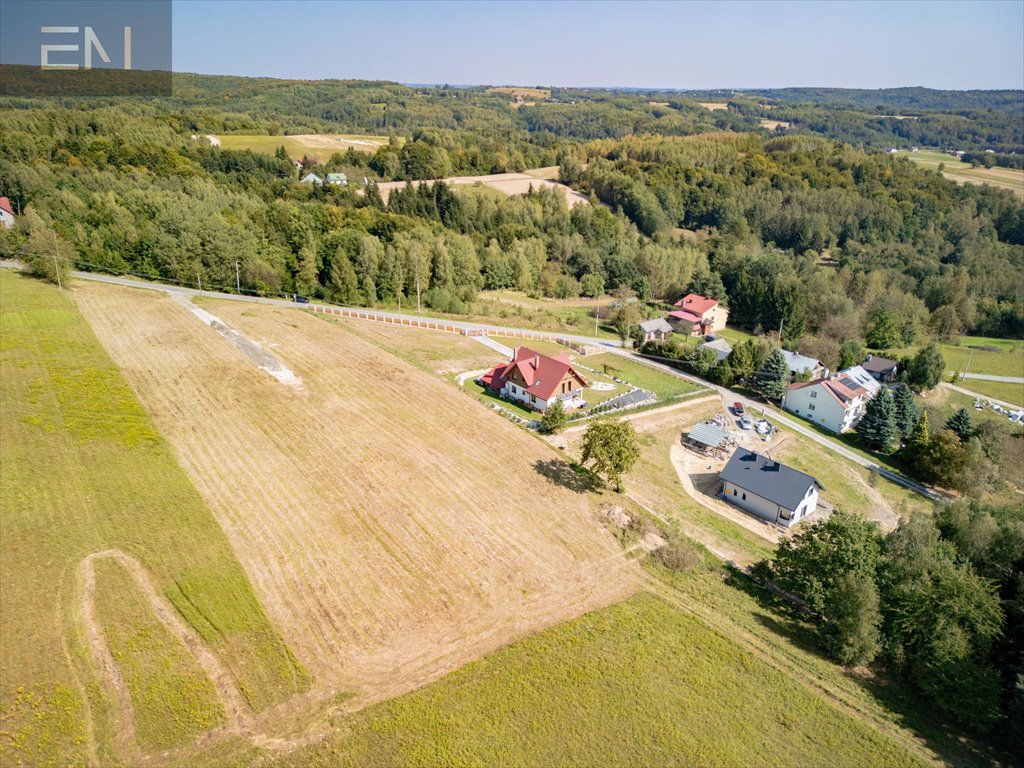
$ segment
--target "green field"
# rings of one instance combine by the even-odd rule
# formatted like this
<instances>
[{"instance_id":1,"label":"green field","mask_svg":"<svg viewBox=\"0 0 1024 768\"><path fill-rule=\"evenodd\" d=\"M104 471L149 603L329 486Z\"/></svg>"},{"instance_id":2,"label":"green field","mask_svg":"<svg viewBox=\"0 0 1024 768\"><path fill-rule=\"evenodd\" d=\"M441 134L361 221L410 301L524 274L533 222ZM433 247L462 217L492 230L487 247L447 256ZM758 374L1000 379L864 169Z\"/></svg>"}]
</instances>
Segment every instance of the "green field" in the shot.
<instances>
[{"instance_id":1,"label":"green field","mask_svg":"<svg viewBox=\"0 0 1024 768\"><path fill-rule=\"evenodd\" d=\"M900 151L898 154L925 168L937 170L940 163L944 164L943 175L955 181L971 183L983 183L1011 190L1019 197L1024 197L1024 171L1005 168L972 168L971 164L960 161L957 157L939 151L924 151L914 152Z\"/></svg>"},{"instance_id":2,"label":"green field","mask_svg":"<svg viewBox=\"0 0 1024 768\"><path fill-rule=\"evenodd\" d=\"M85 764L90 754L103 763L114 762L112 707L86 646L76 573L84 557L99 550L120 549L138 560L177 610L225 665L252 707L260 711L308 687L309 677L270 624L222 530L66 292L4 270L0 274L0 488L0 654L1 765ZM127 676L173 696L190 689L189 700L167 702L171 712L192 711L181 727L154 722L167 713L145 705L136 712L136 729L153 745L182 738L219 716L187 664L166 664L167 659L182 658L156 635L150 646L136 644L128 669L149 671ZM107 576L97 581L97 602L102 612L112 607ZM132 639L105 628L110 643L125 649ZM130 594L116 611L133 613Z\"/></svg>"},{"instance_id":3,"label":"green field","mask_svg":"<svg viewBox=\"0 0 1024 768\"><path fill-rule=\"evenodd\" d=\"M603 372L608 365L608 371L614 370L614 375L644 389L653 392L660 402L701 390L699 385L614 353L603 353L585 358L585 364L589 367Z\"/></svg>"},{"instance_id":4,"label":"green field","mask_svg":"<svg viewBox=\"0 0 1024 768\"><path fill-rule=\"evenodd\" d=\"M474 662L433 685L338 722L339 732L323 743L295 752L271 764L282 766L444 766L703 765L709 766L820 765L826 754L830 765L910 766L927 764L894 740L840 710L761 659L744 650L695 619L650 595L640 595L626 602L558 626Z\"/></svg>"},{"instance_id":5,"label":"green field","mask_svg":"<svg viewBox=\"0 0 1024 768\"><path fill-rule=\"evenodd\" d=\"M304 155L315 156L322 162L328 161L334 152L345 153L350 146L358 151L373 152L380 146L389 142L387 137L361 135L339 135L343 140L339 142L337 147L321 146L290 136L279 136L226 134L218 136L222 149L249 150L256 153L272 154L283 145L292 160L301 160Z\"/></svg>"}]
</instances>

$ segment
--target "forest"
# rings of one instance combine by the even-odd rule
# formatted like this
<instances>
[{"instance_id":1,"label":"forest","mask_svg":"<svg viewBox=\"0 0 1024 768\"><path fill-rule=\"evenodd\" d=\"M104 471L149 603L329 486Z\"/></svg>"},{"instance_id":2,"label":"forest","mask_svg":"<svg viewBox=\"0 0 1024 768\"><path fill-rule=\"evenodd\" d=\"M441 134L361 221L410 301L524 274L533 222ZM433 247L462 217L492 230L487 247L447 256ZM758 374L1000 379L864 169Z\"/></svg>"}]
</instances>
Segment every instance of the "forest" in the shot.
<instances>
[{"instance_id":1,"label":"forest","mask_svg":"<svg viewBox=\"0 0 1024 768\"><path fill-rule=\"evenodd\" d=\"M650 302L670 302L694 288L713 294L732 308L730 322L753 331L783 327L786 340L830 363L849 340L865 340L875 349L902 348L963 333L1018 337L1024 334L1024 206L1007 191L955 183L901 159L806 133L779 135L756 127L757 118L680 103L674 108L648 104L645 96L623 92L551 90L551 102L511 108L508 93L456 88L414 89L391 83L307 83L177 75L174 97L143 99L0 99L0 193L9 197L20 222L0 239L5 255L59 252L83 269L144 274L187 283L234 288L237 262L242 290L269 294L298 293L350 304L398 305L420 289L430 307L445 312L468 311L480 289L512 288L557 299L627 290ZM301 172L337 170L372 180L368 188L297 185L300 172L284 150L265 154L211 147L201 136L244 131L275 135L326 130L368 130L391 138L374 153L350 151L308 161ZM561 179L592 198L569 211L560 195L539 189L524 196L504 197L488 189L432 185L394 190L385 206L372 182L518 170L559 164Z\"/></svg>"}]
</instances>

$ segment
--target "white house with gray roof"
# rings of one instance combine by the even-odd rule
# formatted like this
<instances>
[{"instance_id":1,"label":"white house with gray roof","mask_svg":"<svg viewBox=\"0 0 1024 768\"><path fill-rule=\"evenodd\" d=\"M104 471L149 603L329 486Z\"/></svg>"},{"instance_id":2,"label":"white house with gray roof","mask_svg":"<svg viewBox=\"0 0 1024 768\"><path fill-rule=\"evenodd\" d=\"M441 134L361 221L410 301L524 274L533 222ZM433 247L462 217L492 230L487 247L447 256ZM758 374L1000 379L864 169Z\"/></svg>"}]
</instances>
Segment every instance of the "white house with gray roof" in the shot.
<instances>
[{"instance_id":1,"label":"white house with gray roof","mask_svg":"<svg viewBox=\"0 0 1024 768\"><path fill-rule=\"evenodd\" d=\"M737 448L720 474L723 485L722 495L724 499L768 522L789 527L803 520L815 511L818 500L818 490L825 490L814 477L786 466L764 455L741 448Z\"/></svg>"},{"instance_id":2,"label":"white house with gray roof","mask_svg":"<svg viewBox=\"0 0 1024 768\"><path fill-rule=\"evenodd\" d=\"M818 360L798 353L783 349L781 351L786 361L787 366L792 378L801 374L807 374L811 379L815 378L826 377L829 373L829 369Z\"/></svg>"},{"instance_id":3,"label":"white house with gray roof","mask_svg":"<svg viewBox=\"0 0 1024 768\"><path fill-rule=\"evenodd\" d=\"M664 340L670 337L673 332L672 326L663 318L659 318L650 320L638 324L644 336L644 342L655 340Z\"/></svg>"}]
</instances>

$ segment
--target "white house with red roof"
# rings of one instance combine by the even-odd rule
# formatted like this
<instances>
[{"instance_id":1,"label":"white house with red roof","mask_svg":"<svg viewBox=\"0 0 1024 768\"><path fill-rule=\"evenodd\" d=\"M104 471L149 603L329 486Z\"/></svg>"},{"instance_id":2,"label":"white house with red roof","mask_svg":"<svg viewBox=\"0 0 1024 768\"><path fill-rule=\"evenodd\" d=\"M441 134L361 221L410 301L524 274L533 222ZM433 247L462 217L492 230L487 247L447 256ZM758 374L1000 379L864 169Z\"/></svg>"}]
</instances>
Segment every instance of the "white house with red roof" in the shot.
<instances>
[{"instance_id":1,"label":"white house with red roof","mask_svg":"<svg viewBox=\"0 0 1024 768\"><path fill-rule=\"evenodd\" d=\"M4 196L0 198L0 225L9 228L14 225L15 217L13 210L8 197Z\"/></svg>"},{"instance_id":2,"label":"white house with red roof","mask_svg":"<svg viewBox=\"0 0 1024 768\"><path fill-rule=\"evenodd\" d=\"M788 411L820 425L836 433L841 433L856 426L863 414L867 403L880 389L879 383L860 366L854 366L829 377L789 385L783 403L783 408Z\"/></svg>"},{"instance_id":3,"label":"white house with red roof","mask_svg":"<svg viewBox=\"0 0 1024 768\"><path fill-rule=\"evenodd\" d=\"M717 300L690 293L675 303L674 308L668 315L668 321L673 327L675 331L689 335L699 336L717 333L726 327L729 310L720 304Z\"/></svg>"},{"instance_id":4,"label":"white house with red roof","mask_svg":"<svg viewBox=\"0 0 1024 768\"><path fill-rule=\"evenodd\" d=\"M531 409L542 412L557 400L561 400L566 407L572 406L587 386L586 380L574 369L567 355L561 354L554 356L543 355L526 347L520 347L515 352L511 361L497 366L477 380L483 386L502 396L519 402Z\"/></svg>"}]
</instances>

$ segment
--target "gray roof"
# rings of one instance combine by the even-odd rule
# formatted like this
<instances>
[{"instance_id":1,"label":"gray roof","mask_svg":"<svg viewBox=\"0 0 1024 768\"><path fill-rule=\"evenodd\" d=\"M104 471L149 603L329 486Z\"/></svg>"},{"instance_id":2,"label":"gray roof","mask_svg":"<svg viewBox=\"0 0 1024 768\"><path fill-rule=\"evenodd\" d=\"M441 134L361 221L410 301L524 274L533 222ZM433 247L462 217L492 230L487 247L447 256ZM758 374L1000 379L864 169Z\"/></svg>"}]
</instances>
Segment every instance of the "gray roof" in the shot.
<instances>
[{"instance_id":1,"label":"gray roof","mask_svg":"<svg viewBox=\"0 0 1024 768\"><path fill-rule=\"evenodd\" d=\"M720 478L783 507L794 511L803 499L812 483L822 489L821 484L813 477L781 464L763 455L752 452L743 448L737 448L720 474Z\"/></svg>"},{"instance_id":2,"label":"gray roof","mask_svg":"<svg viewBox=\"0 0 1024 768\"><path fill-rule=\"evenodd\" d=\"M702 423L696 425L688 435L688 440L712 447L718 447L724 442L730 439L729 433L713 426L709 424Z\"/></svg>"},{"instance_id":3,"label":"gray roof","mask_svg":"<svg viewBox=\"0 0 1024 768\"><path fill-rule=\"evenodd\" d=\"M658 332L672 332L673 330L672 326L663 318L652 319L638 324L645 333Z\"/></svg>"},{"instance_id":4,"label":"gray roof","mask_svg":"<svg viewBox=\"0 0 1024 768\"><path fill-rule=\"evenodd\" d=\"M786 360L787 365L790 371L794 373L799 373L803 371L814 371L822 364L816 359L786 350L781 351Z\"/></svg>"},{"instance_id":5,"label":"gray roof","mask_svg":"<svg viewBox=\"0 0 1024 768\"><path fill-rule=\"evenodd\" d=\"M724 338L718 338L713 341L702 343L697 348L709 348L715 351L717 356L718 362L725 360L731 353L733 348L729 342Z\"/></svg>"},{"instance_id":6,"label":"gray roof","mask_svg":"<svg viewBox=\"0 0 1024 768\"><path fill-rule=\"evenodd\" d=\"M860 366L870 372L884 373L898 367L898 362L884 357L869 354L866 359Z\"/></svg>"}]
</instances>

